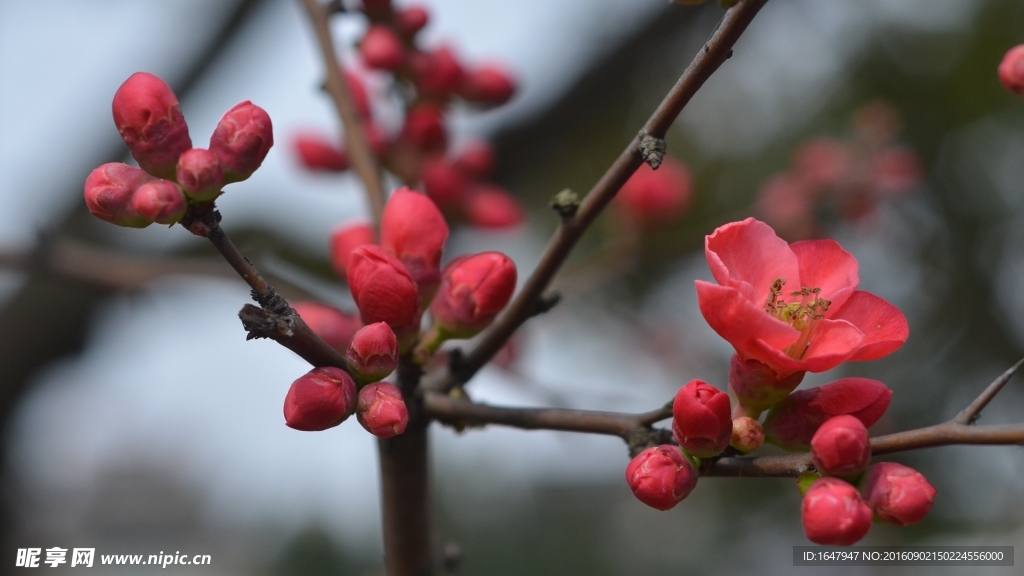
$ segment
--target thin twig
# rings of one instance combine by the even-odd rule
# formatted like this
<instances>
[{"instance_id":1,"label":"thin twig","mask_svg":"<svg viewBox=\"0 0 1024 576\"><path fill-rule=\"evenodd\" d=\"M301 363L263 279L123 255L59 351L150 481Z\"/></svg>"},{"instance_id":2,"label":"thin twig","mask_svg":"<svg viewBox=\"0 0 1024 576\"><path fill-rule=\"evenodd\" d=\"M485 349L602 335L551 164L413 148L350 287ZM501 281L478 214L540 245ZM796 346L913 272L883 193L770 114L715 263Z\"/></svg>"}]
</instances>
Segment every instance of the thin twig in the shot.
<instances>
[{"instance_id":1,"label":"thin twig","mask_svg":"<svg viewBox=\"0 0 1024 576\"><path fill-rule=\"evenodd\" d=\"M531 315L536 308L536 301L542 295L578 240L643 161L639 137L634 138L582 201L575 216L563 219L547 246L535 270L503 315L485 332L477 346L464 355L457 377L448 368L442 368L424 377L423 388L445 391L467 380L499 351L508 339ZM642 128L648 137L662 139L673 122L686 104L718 67L730 57L734 44L767 0L742 0L726 12L722 22Z\"/></svg>"},{"instance_id":2,"label":"thin twig","mask_svg":"<svg viewBox=\"0 0 1024 576\"><path fill-rule=\"evenodd\" d=\"M996 379L966 408L959 413L952 421L961 424L973 424L978 418L981 412L987 405L1009 381L1016 372L1024 363L1023 358Z\"/></svg>"},{"instance_id":3,"label":"thin twig","mask_svg":"<svg viewBox=\"0 0 1024 576\"><path fill-rule=\"evenodd\" d=\"M363 123L355 107L347 81L343 75L336 54L329 27L328 12L317 0L301 0L314 27L321 53L326 69L326 86L341 120L348 152L354 169L364 183L374 222L379 223L383 209L385 196L380 169L370 148Z\"/></svg>"}]
</instances>

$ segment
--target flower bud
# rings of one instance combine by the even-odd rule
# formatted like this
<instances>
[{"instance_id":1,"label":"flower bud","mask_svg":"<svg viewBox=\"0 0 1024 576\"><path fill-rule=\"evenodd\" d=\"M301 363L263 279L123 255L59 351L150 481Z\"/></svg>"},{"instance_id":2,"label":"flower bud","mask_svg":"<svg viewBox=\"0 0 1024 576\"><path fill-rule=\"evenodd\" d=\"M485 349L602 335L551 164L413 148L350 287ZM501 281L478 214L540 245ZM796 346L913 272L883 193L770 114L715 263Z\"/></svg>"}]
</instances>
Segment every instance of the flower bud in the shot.
<instances>
[{"instance_id":1,"label":"flower bud","mask_svg":"<svg viewBox=\"0 0 1024 576\"><path fill-rule=\"evenodd\" d=\"M184 194L179 186L172 181L156 179L141 185L135 192L132 198L132 206L135 212L148 221L156 223L169 225L178 222L184 215L187 209L187 202Z\"/></svg>"},{"instance_id":2,"label":"flower bud","mask_svg":"<svg viewBox=\"0 0 1024 576\"><path fill-rule=\"evenodd\" d=\"M731 440L730 445L740 452L745 454L755 451L763 445L765 438L765 434L762 426L756 419L746 416L743 416L733 419Z\"/></svg>"},{"instance_id":3,"label":"flower bud","mask_svg":"<svg viewBox=\"0 0 1024 576\"><path fill-rule=\"evenodd\" d=\"M349 258L347 269L347 278L350 289L365 324L387 322L403 345L418 334L421 314L416 285L405 266L385 249L372 245L364 245L354 249Z\"/></svg>"},{"instance_id":4,"label":"flower bud","mask_svg":"<svg viewBox=\"0 0 1024 576\"><path fill-rule=\"evenodd\" d=\"M743 361L735 353L731 359L729 375L729 388L747 414L755 417L773 405L785 399L801 382L806 372L801 371L780 379L771 367L755 359Z\"/></svg>"},{"instance_id":5,"label":"flower bud","mask_svg":"<svg viewBox=\"0 0 1024 576\"><path fill-rule=\"evenodd\" d=\"M348 367L359 383L368 383L380 381L393 372L397 366L399 351L397 338L389 326L383 322L377 322L363 327L356 333L346 353L346 358Z\"/></svg>"},{"instance_id":6,"label":"flower bud","mask_svg":"<svg viewBox=\"0 0 1024 576\"><path fill-rule=\"evenodd\" d=\"M319 367L312 370L292 383L286 397L284 407L286 425L294 429L304 431L321 431L338 425L354 412L356 401L356 384L348 374L340 369L332 367Z\"/></svg>"},{"instance_id":7,"label":"flower bud","mask_svg":"<svg viewBox=\"0 0 1024 576\"><path fill-rule=\"evenodd\" d=\"M143 170L157 177L171 179L175 178L175 167L179 156L192 147L187 125L181 112L177 98L168 85L156 76L143 72L138 72L129 77L118 89L113 99L112 108L115 125L133 156Z\"/></svg>"},{"instance_id":8,"label":"flower bud","mask_svg":"<svg viewBox=\"0 0 1024 576\"><path fill-rule=\"evenodd\" d=\"M1024 96L1024 44L1013 47L1007 51L1002 60L998 68L998 75L1001 82L1006 89L1012 93L1020 96Z\"/></svg>"},{"instance_id":9,"label":"flower bud","mask_svg":"<svg viewBox=\"0 0 1024 576\"><path fill-rule=\"evenodd\" d=\"M445 45L429 52L417 52L413 54L410 60L415 85L421 96L437 99L444 99L459 88L463 75L463 70L453 50Z\"/></svg>"},{"instance_id":10,"label":"flower bud","mask_svg":"<svg viewBox=\"0 0 1024 576\"><path fill-rule=\"evenodd\" d=\"M399 11L396 15L395 20L396 27L403 36L412 37L426 26L429 20L429 14L423 6L415 5Z\"/></svg>"},{"instance_id":11,"label":"flower bud","mask_svg":"<svg viewBox=\"0 0 1024 576\"><path fill-rule=\"evenodd\" d=\"M465 99L472 102L476 102L491 106L499 106L509 101L515 92L516 84L508 72L502 67L495 65L486 65L472 70L465 74L459 89L459 94Z\"/></svg>"},{"instance_id":12,"label":"flower bud","mask_svg":"<svg viewBox=\"0 0 1024 576\"><path fill-rule=\"evenodd\" d=\"M851 415L841 415L829 419L818 428L811 441L811 451L814 464L823 474L838 476L851 476L859 473L867 467L871 457L871 448L867 430L861 421Z\"/></svg>"},{"instance_id":13,"label":"flower bud","mask_svg":"<svg viewBox=\"0 0 1024 576\"><path fill-rule=\"evenodd\" d=\"M177 181L187 196L194 200L201 202L213 200L220 194L224 181L224 174L223 167L217 155L209 150L194 148L185 152L179 157L176 170Z\"/></svg>"},{"instance_id":14,"label":"flower bud","mask_svg":"<svg viewBox=\"0 0 1024 576\"><path fill-rule=\"evenodd\" d=\"M656 226L673 222L683 215L691 202L693 183L690 171L684 164L665 155L658 170L653 170L647 163L642 164L621 189L617 195L615 201L627 215L643 226Z\"/></svg>"},{"instance_id":15,"label":"flower bud","mask_svg":"<svg viewBox=\"0 0 1024 576\"><path fill-rule=\"evenodd\" d=\"M329 246L331 263L339 277L345 277L351 253L354 249L362 245L375 243L375 235L373 227L369 223L359 222L340 226L332 232Z\"/></svg>"},{"instance_id":16,"label":"flower bud","mask_svg":"<svg viewBox=\"0 0 1024 576\"><path fill-rule=\"evenodd\" d=\"M692 380L678 391L673 402L673 436L682 448L699 458L706 458L719 454L729 445L732 435L732 421L729 396L716 388L700 380Z\"/></svg>"},{"instance_id":17,"label":"flower bud","mask_svg":"<svg viewBox=\"0 0 1024 576\"><path fill-rule=\"evenodd\" d=\"M363 427L372 434L380 438L389 438L404 433L408 420L408 412L401 393L394 385L386 383L376 383L367 385L360 390L358 395L357 416L358 420Z\"/></svg>"},{"instance_id":18,"label":"flower bud","mask_svg":"<svg viewBox=\"0 0 1024 576\"><path fill-rule=\"evenodd\" d=\"M502 229L514 227L522 223L525 219L524 212L517 199L501 188L495 185L485 184L470 190L465 208L467 220L474 226L489 229Z\"/></svg>"},{"instance_id":19,"label":"flower bud","mask_svg":"<svg viewBox=\"0 0 1024 576\"><path fill-rule=\"evenodd\" d=\"M350 169L350 161L345 151L323 138L310 134L296 136L293 142L294 148L301 163L305 168L315 171L340 172Z\"/></svg>"},{"instance_id":20,"label":"flower bud","mask_svg":"<svg viewBox=\"0 0 1024 576\"><path fill-rule=\"evenodd\" d=\"M808 451L813 435L822 424L832 417L847 414L854 416L867 427L873 425L885 412L891 399L892 391L879 381L865 378L845 378L822 386L794 392L770 410L764 422L764 427L768 441L790 451Z\"/></svg>"},{"instance_id":21,"label":"flower bud","mask_svg":"<svg viewBox=\"0 0 1024 576\"><path fill-rule=\"evenodd\" d=\"M698 481L698 475L696 469L681 453L678 448L670 445L662 445L646 449L630 461L625 473L627 482L637 499L656 510L666 511L674 507L691 493Z\"/></svg>"},{"instance_id":22,"label":"flower bud","mask_svg":"<svg viewBox=\"0 0 1024 576\"><path fill-rule=\"evenodd\" d=\"M867 502L875 514L875 518L883 522L899 525L909 525L921 521L930 510L937 492L924 476L912 468L891 462L881 462L873 465L869 468L862 491Z\"/></svg>"},{"instance_id":23,"label":"flower bud","mask_svg":"<svg viewBox=\"0 0 1024 576\"><path fill-rule=\"evenodd\" d=\"M210 150L217 154L224 167L226 183L242 181L250 177L260 166L273 144L272 124L269 115L261 108L247 100L236 105L225 113L217 125L210 140Z\"/></svg>"},{"instance_id":24,"label":"flower bud","mask_svg":"<svg viewBox=\"0 0 1024 576\"><path fill-rule=\"evenodd\" d=\"M813 484L803 499L801 510L802 522L806 537L814 543L825 545L852 545L865 536L870 528L871 520L871 510L851 484L836 478L822 478Z\"/></svg>"},{"instance_id":25,"label":"flower bud","mask_svg":"<svg viewBox=\"0 0 1024 576\"><path fill-rule=\"evenodd\" d=\"M449 228L439 209L425 194L402 188L393 192L384 208L381 219L381 245L394 253L405 266L417 284L423 305L427 305L436 292L440 279L440 261L444 244L449 234Z\"/></svg>"},{"instance_id":26,"label":"flower bud","mask_svg":"<svg viewBox=\"0 0 1024 576\"><path fill-rule=\"evenodd\" d=\"M424 189L427 195L441 208L447 210L453 210L460 207L468 188L469 182L467 174L458 166L448 161L442 156L434 156L424 162L422 177Z\"/></svg>"},{"instance_id":27,"label":"flower bud","mask_svg":"<svg viewBox=\"0 0 1024 576\"><path fill-rule=\"evenodd\" d=\"M449 264L444 270L439 291L430 308L434 323L451 338L468 338L479 332L493 321L495 317L508 303L515 289L517 276L514 261L499 252L485 252L476 255L460 257Z\"/></svg>"},{"instance_id":28,"label":"flower bud","mask_svg":"<svg viewBox=\"0 0 1024 576\"><path fill-rule=\"evenodd\" d=\"M381 25L371 25L359 46L360 51L366 64L370 68L394 71L398 69L404 64L406 57L405 50L399 37L388 27Z\"/></svg>"},{"instance_id":29,"label":"flower bud","mask_svg":"<svg viewBox=\"0 0 1024 576\"><path fill-rule=\"evenodd\" d=\"M335 308L314 302L303 301L294 303L292 307L309 328L330 346L340 353L344 353L348 348L357 332L363 325L357 316L347 314Z\"/></svg>"},{"instance_id":30,"label":"flower bud","mask_svg":"<svg viewBox=\"0 0 1024 576\"><path fill-rule=\"evenodd\" d=\"M443 149L447 140L447 133L444 124L444 117L442 111L435 105L428 103L421 103L413 106L407 113L404 124L398 139L422 151L438 149Z\"/></svg>"},{"instance_id":31,"label":"flower bud","mask_svg":"<svg viewBox=\"0 0 1024 576\"><path fill-rule=\"evenodd\" d=\"M132 167L122 163L107 163L93 170L85 181L84 194L86 205L93 215L105 221L121 226L139 228L147 227L151 222L137 213L132 204L132 198L137 188L153 178L141 169Z\"/></svg>"},{"instance_id":32,"label":"flower bud","mask_svg":"<svg viewBox=\"0 0 1024 576\"><path fill-rule=\"evenodd\" d=\"M468 144L457 157L456 162L458 166L474 177L481 180L489 178L493 174L496 163L496 155L492 146L485 141L475 140Z\"/></svg>"}]
</instances>

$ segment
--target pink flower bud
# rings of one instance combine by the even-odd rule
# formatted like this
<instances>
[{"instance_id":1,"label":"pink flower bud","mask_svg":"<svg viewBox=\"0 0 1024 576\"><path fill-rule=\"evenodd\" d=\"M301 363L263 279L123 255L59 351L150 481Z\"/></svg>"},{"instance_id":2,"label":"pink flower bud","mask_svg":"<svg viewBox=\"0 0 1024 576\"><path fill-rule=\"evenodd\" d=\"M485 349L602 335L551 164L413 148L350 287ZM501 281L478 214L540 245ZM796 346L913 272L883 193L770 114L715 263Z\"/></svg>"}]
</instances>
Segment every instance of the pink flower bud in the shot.
<instances>
[{"instance_id":1,"label":"pink flower bud","mask_svg":"<svg viewBox=\"0 0 1024 576\"><path fill-rule=\"evenodd\" d=\"M474 177L481 180L489 178L493 174L496 163L496 155L492 146L484 141L476 140L468 144L457 157L456 164L461 168Z\"/></svg>"},{"instance_id":2,"label":"pink flower bud","mask_svg":"<svg viewBox=\"0 0 1024 576\"><path fill-rule=\"evenodd\" d=\"M429 20L429 13L423 6L415 5L399 11L395 17L395 25L398 30L403 36L412 37L426 26Z\"/></svg>"},{"instance_id":3,"label":"pink flower bud","mask_svg":"<svg viewBox=\"0 0 1024 576\"><path fill-rule=\"evenodd\" d=\"M349 258L347 269L347 278L352 295L359 309L364 323L387 322L403 345L418 333L421 313L416 285L405 266L385 249L372 245L364 245L354 249Z\"/></svg>"},{"instance_id":4,"label":"pink flower bud","mask_svg":"<svg viewBox=\"0 0 1024 576\"><path fill-rule=\"evenodd\" d=\"M447 161L443 156L435 156L428 159L424 162L422 177L425 193L441 208L447 210L459 208L468 188L469 180L463 169L456 165Z\"/></svg>"},{"instance_id":5,"label":"pink flower bud","mask_svg":"<svg viewBox=\"0 0 1024 576\"><path fill-rule=\"evenodd\" d=\"M809 449L811 440L818 428L830 418L845 414L853 415L868 428L884 415L893 394L881 381L863 378L845 378L819 387L796 391L769 411L764 423L766 435L768 441L790 451L804 451Z\"/></svg>"},{"instance_id":6,"label":"pink flower bud","mask_svg":"<svg viewBox=\"0 0 1024 576\"><path fill-rule=\"evenodd\" d=\"M491 106L498 106L508 102L516 91L516 84L508 72L502 67L495 65L485 65L465 73L459 89L459 94L468 101L481 103Z\"/></svg>"},{"instance_id":7,"label":"pink flower bud","mask_svg":"<svg viewBox=\"0 0 1024 576\"><path fill-rule=\"evenodd\" d=\"M871 510L851 484L836 478L822 478L813 484L803 499L801 510L802 522L806 537L814 543L825 545L852 545L865 536L871 526Z\"/></svg>"},{"instance_id":8,"label":"pink flower bud","mask_svg":"<svg viewBox=\"0 0 1024 576\"><path fill-rule=\"evenodd\" d=\"M315 171L340 172L350 169L350 161L345 151L323 138L310 134L305 134L294 137L293 146L301 163L305 168Z\"/></svg>"},{"instance_id":9,"label":"pink flower bud","mask_svg":"<svg viewBox=\"0 0 1024 576\"><path fill-rule=\"evenodd\" d=\"M351 71L343 70L349 91L358 114L365 120L371 118L371 107L368 92L365 84L361 76Z\"/></svg>"},{"instance_id":10,"label":"pink flower bud","mask_svg":"<svg viewBox=\"0 0 1024 576\"><path fill-rule=\"evenodd\" d=\"M292 383L286 397L284 407L286 425L294 429L304 431L318 431L327 429L338 425L351 415L355 407L357 390L355 383L347 373L340 369L332 367L319 367L312 370Z\"/></svg>"},{"instance_id":11,"label":"pink flower bud","mask_svg":"<svg viewBox=\"0 0 1024 576\"><path fill-rule=\"evenodd\" d=\"M502 229L514 227L524 222L525 218L524 211L517 199L503 189L495 185L485 184L474 188L469 191L465 209L467 220L473 225L480 228L495 229Z\"/></svg>"},{"instance_id":12,"label":"pink flower bud","mask_svg":"<svg viewBox=\"0 0 1024 576\"><path fill-rule=\"evenodd\" d=\"M408 412L401 393L394 385L386 383L377 383L367 385L360 390L358 395L357 418L364 428L372 434L380 438L389 438L404 433L408 420Z\"/></svg>"},{"instance_id":13,"label":"pink flower bud","mask_svg":"<svg viewBox=\"0 0 1024 576\"><path fill-rule=\"evenodd\" d=\"M194 200L201 202L213 200L220 194L224 181L224 174L223 167L217 155L209 150L194 148L185 152L179 157L176 172L178 183L187 195Z\"/></svg>"},{"instance_id":14,"label":"pink flower bud","mask_svg":"<svg viewBox=\"0 0 1024 576\"><path fill-rule=\"evenodd\" d=\"M177 98L169 86L156 76L143 72L137 72L130 77L118 88L113 100L112 108L115 125L133 156L143 170L155 176L171 179L175 177L175 168L179 155L192 147L187 125L181 112Z\"/></svg>"},{"instance_id":15,"label":"pink flower bud","mask_svg":"<svg viewBox=\"0 0 1024 576\"><path fill-rule=\"evenodd\" d=\"M344 353L348 348L357 332L363 325L357 316L350 315L332 307L314 302L303 301L292 304L293 309L313 332L339 353Z\"/></svg>"},{"instance_id":16,"label":"pink flower bud","mask_svg":"<svg viewBox=\"0 0 1024 576\"><path fill-rule=\"evenodd\" d=\"M417 52L413 54L410 60L415 85L421 96L439 99L446 98L452 93L459 88L463 77L463 70L453 50L445 45L430 52Z\"/></svg>"},{"instance_id":17,"label":"pink flower bud","mask_svg":"<svg viewBox=\"0 0 1024 576\"><path fill-rule=\"evenodd\" d=\"M674 507L691 493L698 481L698 474L694 467L680 452L678 448L668 445L664 445L646 449L631 460L625 471L626 480L637 499L656 510L666 511Z\"/></svg>"},{"instance_id":18,"label":"pink flower bud","mask_svg":"<svg viewBox=\"0 0 1024 576\"><path fill-rule=\"evenodd\" d=\"M783 400L799 385L806 373L801 371L780 379L771 367L755 359L741 361L738 356L734 354L731 359L729 377L729 388L748 415L757 416L766 409Z\"/></svg>"},{"instance_id":19,"label":"pink flower bud","mask_svg":"<svg viewBox=\"0 0 1024 576\"><path fill-rule=\"evenodd\" d=\"M1001 82L1006 89L1012 93L1020 96L1024 96L1024 44L1013 47L1007 51L1002 60L998 68L998 75Z\"/></svg>"},{"instance_id":20,"label":"pink flower bud","mask_svg":"<svg viewBox=\"0 0 1024 576\"><path fill-rule=\"evenodd\" d=\"M851 151L845 143L833 138L820 137L808 140L801 144L794 153L792 160L793 172L811 187L834 187L849 177L853 166L853 159Z\"/></svg>"},{"instance_id":21,"label":"pink flower bud","mask_svg":"<svg viewBox=\"0 0 1024 576\"><path fill-rule=\"evenodd\" d=\"M509 302L516 286L516 268L513 260L498 252L485 252L476 255L460 257L450 263L443 272L440 289L430 308L434 323L454 338L467 338L474 335L491 323L496 316Z\"/></svg>"},{"instance_id":22,"label":"pink flower bud","mask_svg":"<svg viewBox=\"0 0 1024 576\"><path fill-rule=\"evenodd\" d=\"M897 194L909 191L919 184L923 175L923 169L919 158L916 153L906 147L890 147L874 155L871 160L872 183L875 192L882 194Z\"/></svg>"},{"instance_id":23,"label":"pink flower bud","mask_svg":"<svg viewBox=\"0 0 1024 576\"><path fill-rule=\"evenodd\" d=\"M382 25L372 25L366 33L359 47L366 65L371 68L392 71L399 69L404 63L406 58L405 50L401 40L390 28Z\"/></svg>"},{"instance_id":24,"label":"pink flower bud","mask_svg":"<svg viewBox=\"0 0 1024 576\"><path fill-rule=\"evenodd\" d=\"M140 186L135 192L132 198L132 206L135 212L150 222L169 225L178 222L184 215L187 208L187 202L184 194L178 185L171 181L157 179L148 182Z\"/></svg>"},{"instance_id":25,"label":"pink flower bud","mask_svg":"<svg viewBox=\"0 0 1024 576\"><path fill-rule=\"evenodd\" d=\"M442 111L435 105L428 103L421 103L414 106L407 112L404 125L398 138L419 150L428 150L443 149L447 140L447 135Z\"/></svg>"},{"instance_id":26,"label":"pink flower bud","mask_svg":"<svg viewBox=\"0 0 1024 576\"><path fill-rule=\"evenodd\" d=\"M624 212L640 224L646 226L653 226L667 224L677 220L687 209L691 200L693 184L690 171L684 164L666 156L656 171L644 162L620 190L615 200Z\"/></svg>"},{"instance_id":27,"label":"pink flower bud","mask_svg":"<svg viewBox=\"0 0 1024 576\"><path fill-rule=\"evenodd\" d=\"M217 154L224 166L226 183L237 182L247 179L262 163L273 143L272 123L269 115L261 108L247 100L236 105L225 113L217 125L210 140L210 150Z\"/></svg>"},{"instance_id":28,"label":"pink flower bud","mask_svg":"<svg viewBox=\"0 0 1024 576\"><path fill-rule=\"evenodd\" d=\"M381 220L381 246L390 250L401 260L418 286L422 301L425 306L432 298L440 281L440 263L443 246L449 234L449 228L439 209L425 194L402 188L393 192L384 208Z\"/></svg>"},{"instance_id":29,"label":"pink flower bud","mask_svg":"<svg viewBox=\"0 0 1024 576\"><path fill-rule=\"evenodd\" d=\"M391 374L397 366L399 351L397 338L389 326L383 322L379 322L362 327L355 335L346 353L347 365L352 373L360 383L367 383L379 381Z\"/></svg>"},{"instance_id":30,"label":"pink flower bud","mask_svg":"<svg viewBox=\"0 0 1024 576\"><path fill-rule=\"evenodd\" d=\"M921 521L931 509L937 491L922 474L911 468L897 463L884 462L872 465L869 469L862 490L866 500L874 512L876 519L887 523L899 525L909 525Z\"/></svg>"},{"instance_id":31,"label":"pink flower bud","mask_svg":"<svg viewBox=\"0 0 1024 576\"><path fill-rule=\"evenodd\" d=\"M362 245L375 243L375 233L373 228L369 223L359 222L342 225L333 231L330 238L330 260L337 274L341 277L346 277L348 264L351 253L354 249Z\"/></svg>"},{"instance_id":32,"label":"pink flower bud","mask_svg":"<svg viewBox=\"0 0 1024 576\"><path fill-rule=\"evenodd\" d=\"M122 163L107 163L93 170L85 181L84 194L86 205L93 215L105 221L121 226L139 228L147 227L151 222L137 213L132 204L132 197L138 187L152 179L152 177L142 170Z\"/></svg>"},{"instance_id":33,"label":"pink flower bud","mask_svg":"<svg viewBox=\"0 0 1024 576\"><path fill-rule=\"evenodd\" d=\"M730 445L740 452L746 454L754 451L761 447L765 440L765 434L763 428L758 420L747 416L743 416L733 419L731 440Z\"/></svg>"},{"instance_id":34,"label":"pink flower bud","mask_svg":"<svg viewBox=\"0 0 1024 576\"><path fill-rule=\"evenodd\" d=\"M823 474L837 476L851 476L857 474L866 468L871 458L871 448L867 430L863 423L854 416L840 415L829 419L818 428L811 441L811 451L814 464Z\"/></svg>"},{"instance_id":35,"label":"pink flower bud","mask_svg":"<svg viewBox=\"0 0 1024 576\"><path fill-rule=\"evenodd\" d=\"M678 391L673 402L673 435L679 445L695 456L702 459L720 454L729 444L732 436L732 421L729 396L716 388L700 380L692 380Z\"/></svg>"}]
</instances>

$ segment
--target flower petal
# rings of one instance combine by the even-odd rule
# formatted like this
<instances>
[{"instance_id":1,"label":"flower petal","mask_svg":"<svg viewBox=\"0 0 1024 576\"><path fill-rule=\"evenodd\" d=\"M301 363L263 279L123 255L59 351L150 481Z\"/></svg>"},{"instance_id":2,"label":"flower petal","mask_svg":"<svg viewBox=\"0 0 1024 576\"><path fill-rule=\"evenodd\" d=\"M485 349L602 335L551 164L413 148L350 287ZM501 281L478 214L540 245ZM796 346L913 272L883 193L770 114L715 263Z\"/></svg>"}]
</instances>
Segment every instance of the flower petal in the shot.
<instances>
[{"instance_id":1,"label":"flower petal","mask_svg":"<svg viewBox=\"0 0 1024 576\"><path fill-rule=\"evenodd\" d=\"M794 328L772 316L743 296L737 288L721 286L699 280L695 281L699 307L708 324L721 336L731 344L744 359L749 358L746 351L754 340L761 340L766 347L783 349L795 341L799 334Z\"/></svg>"},{"instance_id":2,"label":"flower petal","mask_svg":"<svg viewBox=\"0 0 1024 576\"><path fill-rule=\"evenodd\" d=\"M819 321L812 336L810 345L804 357L807 371L816 373L826 371L849 359L858 350L865 338L864 334L857 327L845 320L834 320L824 319Z\"/></svg>"},{"instance_id":3,"label":"flower petal","mask_svg":"<svg viewBox=\"0 0 1024 576\"><path fill-rule=\"evenodd\" d=\"M833 320L845 320L855 326L864 334L864 338L856 352L847 360L852 361L862 361L879 359L897 350L906 340L909 334L909 327L905 317L899 309L883 299L870 293L858 290L853 293L842 308L833 315Z\"/></svg>"},{"instance_id":4,"label":"flower petal","mask_svg":"<svg viewBox=\"0 0 1024 576\"><path fill-rule=\"evenodd\" d=\"M712 234L706 237L705 250L711 272L719 284L736 288L749 300L759 305L764 301L774 280L780 277L786 279L790 286L797 284L799 277L799 268L796 257L786 241L779 238L769 225L752 218L731 223L718 227Z\"/></svg>"},{"instance_id":5,"label":"flower petal","mask_svg":"<svg viewBox=\"0 0 1024 576\"><path fill-rule=\"evenodd\" d=\"M830 312L825 315L831 318L856 289L859 283L858 263L853 255L843 249L836 240L826 239L824 240L810 240L793 243L790 247L796 256L799 266L800 286L787 286L787 289L796 290L802 287L821 288L820 297L831 301Z\"/></svg>"}]
</instances>

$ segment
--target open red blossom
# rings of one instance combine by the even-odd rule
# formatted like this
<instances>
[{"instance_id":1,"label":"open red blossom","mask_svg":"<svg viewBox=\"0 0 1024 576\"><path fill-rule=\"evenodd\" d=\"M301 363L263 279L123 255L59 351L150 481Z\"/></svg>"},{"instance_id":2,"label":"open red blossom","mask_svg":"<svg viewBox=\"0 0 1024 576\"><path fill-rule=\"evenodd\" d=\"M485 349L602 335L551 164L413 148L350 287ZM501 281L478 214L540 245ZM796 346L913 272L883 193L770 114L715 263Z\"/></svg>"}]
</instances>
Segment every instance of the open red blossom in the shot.
<instances>
[{"instance_id":1,"label":"open red blossom","mask_svg":"<svg viewBox=\"0 0 1024 576\"><path fill-rule=\"evenodd\" d=\"M890 303L870 293L856 289L859 283L858 265L854 257L833 240L808 240L790 244L779 238L768 224L749 218L722 226L706 237L705 250L711 271L718 284L696 280L699 308L710 326L733 346L741 360L756 359L769 366L781 378L799 372L824 372L846 361L861 361L881 358L898 349L908 337L909 329L904 315Z\"/></svg>"},{"instance_id":2,"label":"open red blossom","mask_svg":"<svg viewBox=\"0 0 1024 576\"><path fill-rule=\"evenodd\" d=\"M404 188L394 191L384 208L381 220L381 245L395 254L406 267L417 285L424 305L428 304L436 291L441 278L440 263L443 247L450 231L441 212L427 195Z\"/></svg>"},{"instance_id":3,"label":"open red blossom","mask_svg":"<svg viewBox=\"0 0 1024 576\"><path fill-rule=\"evenodd\" d=\"M846 378L821 386L795 392L770 409L764 423L767 440L787 450L796 451L807 450L814 435L820 426L832 417L847 414L853 416L869 427L879 420L890 403L892 392L880 381L863 378Z\"/></svg>"}]
</instances>

